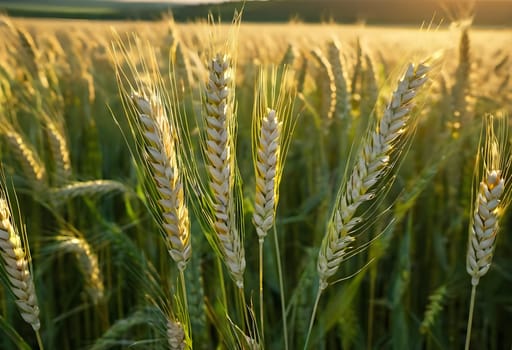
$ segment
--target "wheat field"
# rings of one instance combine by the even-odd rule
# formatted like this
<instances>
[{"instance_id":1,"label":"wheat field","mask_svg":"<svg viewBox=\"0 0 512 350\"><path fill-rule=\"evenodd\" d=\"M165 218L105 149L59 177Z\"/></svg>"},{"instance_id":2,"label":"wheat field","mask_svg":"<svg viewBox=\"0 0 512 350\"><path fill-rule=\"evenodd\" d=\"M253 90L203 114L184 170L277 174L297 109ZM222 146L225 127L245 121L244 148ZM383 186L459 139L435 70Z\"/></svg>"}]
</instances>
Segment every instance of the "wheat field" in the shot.
<instances>
[{"instance_id":1,"label":"wheat field","mask_svg":"<svg viewBox=\"0 0 512 350\"><path fill-rule=\"evenodd\" d=\"M511 347L512 301L512 246L510 214L510 140L512 33L509 29L472 27L469 21L420 28L298 23L274 24L243 23L243 15L230 24L174 22L169 16L158 22L104 22L0 18L0 157L2 178L0 196L0 252L2 259L0 294L0 349L460 349L507 349Z\"/></svg>"}]
</instances>

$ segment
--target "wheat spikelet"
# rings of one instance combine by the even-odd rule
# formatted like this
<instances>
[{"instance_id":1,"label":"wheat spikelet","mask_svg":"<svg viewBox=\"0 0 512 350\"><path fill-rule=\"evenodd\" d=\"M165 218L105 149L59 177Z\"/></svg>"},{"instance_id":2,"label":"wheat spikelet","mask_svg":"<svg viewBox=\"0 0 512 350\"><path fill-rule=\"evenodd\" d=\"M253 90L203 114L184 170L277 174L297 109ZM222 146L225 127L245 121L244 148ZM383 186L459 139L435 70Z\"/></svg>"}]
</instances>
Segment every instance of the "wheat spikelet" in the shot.
<instances>
[{"instance_id":1,"label":"wheat spikelet","mask_svg":"<svg viewBox=\"0 0 512 350\"><path fill-rule=\"evenodd\" d=\"M488 116L486 122L486 138L483 151L482 172L479 182L478 190L474 194L474 206L470 223L469 238L466 265L467 272L472 278L471 282L473 286L478 285L480 278L487 273L491 265L500 220L509 201L505 194L507 185L506 174L508 170L508 154L505 154L504 143L507 142L504 130L500 130L502 134L495 134L493 123L493 116ZM508 125L499 125L503 129Z\"/></svg>"},{"instance_id":2,"label":"wheat spikelet","mask_svg":"<svg viewBox=\"0 0 512 350\"><path fill-rule=\"evenodd\" d=\"M16 303L21 315L25 322L29 323L37 333L40 327L38 302L26 252L23 247L20 235L12 222L10 208L2 190L1 189L0 206L0 254L3 259L4 266L11 289L16 298Z\"/></svg>"},{"instance_id":3,"label":"wheat spikelet","mask_svg":"<svg viewBox=\"0 0 512 350\"><path fill-rule=\"evenodd\" d=\"M429 69L426 65L421 64L416 67L410 64L393 95L391 100L375 129L369 133L359 155L356 159L356 163L346 182L342 186L337 205L332 218L328 225L328 230L323 239L318 259L317 268L320 279L320 291L328 287L328 279L336 273L340 264L347 256L349 250L353 249L351 245L356 239L353 233L355 227L364 219L355 215L358 208L362 203L372 200L375 196L377 190L373 187L379 180L389 174L397 160L392 158L400 153L400 148L408 138L414 126L414 122L411 118L410 113L416 92L427 80L426 74Z\"/></svg>"},{"instance_id":4,"label":"wheat spikelet","mask_svg":"<svg viewBox=\"0 0 512 350\"><path fill-rule=\"evenodd\" d=\"M158 203L162 209L163 225L169 247L169 253L178 266L179 270L184 270L191 256L190 227L187 207L185 203L183 182L179 172L176 145L173 136L174 132L161 102L157 96L147 97L135 94L131 97L135 103L139 113L139 118L145 141L145 149L148 162L159 196Z\"/></svg>"},{"instance_id":5,"label":"wheat spikelet","mask_svg":"<svg viewBox=\"0 0 512 350\"><path fill-rule=\"evenodd\" d=\"M207 169L209 176L209 183L213 196L213 208L214 214L213 225L225 262L234 281L241 289L243 285L243 276L245 268L245 254L240 234L235 222L235 209L233 189L235 180L235 165L233 105L233 92L232 59L227 55L218 54L209 62L209 78L206 89L206 148L205 152L208 164Z\"/></svg>"},{"instance_id":6,"label":"wheat spikelet","mask_svg":"<svg viewBox=\"0 0 512 350\"><path fill-rule=\"evenodd\" d=\"M87 293L91 298L91 299L95 305L102 300L104 296L104 285L98 261L98 258L86 240L81 237L65 237L61 243L63 250L74 254L77 258L79 269L80 269L85 280L85 288Z\"/></svg>"}]
</instances>

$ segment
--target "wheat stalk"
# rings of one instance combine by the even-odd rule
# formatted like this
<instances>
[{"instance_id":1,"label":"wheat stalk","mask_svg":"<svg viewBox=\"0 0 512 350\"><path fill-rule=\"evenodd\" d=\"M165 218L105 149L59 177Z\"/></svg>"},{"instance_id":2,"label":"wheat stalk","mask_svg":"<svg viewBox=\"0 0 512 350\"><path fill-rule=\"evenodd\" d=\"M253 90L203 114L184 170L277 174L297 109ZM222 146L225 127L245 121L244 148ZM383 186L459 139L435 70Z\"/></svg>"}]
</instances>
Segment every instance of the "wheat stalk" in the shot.
<instances>
[{"instance_id":1,"label":"wheat stalk","mask_svg":"<svg viewBox=\"0 0 512 350\"><path fill-rule=\"evenodd\" d=\"M0 254L3 258L4 266L11 289L16 298L16 304L24 321L30 324L35 332L38 332L40 328L39 309L37 298L31 272L29 268L29 260L26 252L22 244L21 236L12 222L11 213L8 202L2 189L1 191L0 204Z\"/></svg>"}]
</instances>

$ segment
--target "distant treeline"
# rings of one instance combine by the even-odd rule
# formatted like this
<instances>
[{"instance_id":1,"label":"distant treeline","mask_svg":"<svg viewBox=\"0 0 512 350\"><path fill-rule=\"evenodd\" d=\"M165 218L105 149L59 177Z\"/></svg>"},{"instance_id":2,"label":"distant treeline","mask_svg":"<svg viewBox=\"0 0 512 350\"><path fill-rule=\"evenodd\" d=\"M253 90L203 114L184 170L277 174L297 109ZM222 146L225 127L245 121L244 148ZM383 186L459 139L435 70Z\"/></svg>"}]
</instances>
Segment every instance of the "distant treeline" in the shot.
<instances>
[{"instance_id":1,"label":"distant treeline","mask_svg":"<svg viewBox=\"0 0 512 350\"><path fill-rule=\"evenodd\" d=\"M158 3L126 3L77 0L78 1L67 1L59 0L48 2L33 0L31 6L25 2L21 7L17 1L0 1L0 7L10 15L79 18L110 19L130 19L149 20L161 18L162 14L171 10L176 21L184 22L205 18L210 12L226 21L230 20L235 9L240 9L244 5L244 21L265 22L286 22L292 20L297 20L305 22L330 22L346 23L365 22L371 24L412 24L417 25L431 20L435 15L433 23L439 23L440 19L451 22L454 11L448 11L441 3L449 4L449 2L426 0L304 0L278 0L247 2L233 2L218 4L180 6ZM476 14L474 23L478 25L493 25L500 26L512 24L512 1L502 0L488 0L477 2L474 9ZM49 2L52 7L44 8ZM452 8L457 3L452 0ZM75 7L76 11L71 10Z\"/></svg>"}]
</instances>

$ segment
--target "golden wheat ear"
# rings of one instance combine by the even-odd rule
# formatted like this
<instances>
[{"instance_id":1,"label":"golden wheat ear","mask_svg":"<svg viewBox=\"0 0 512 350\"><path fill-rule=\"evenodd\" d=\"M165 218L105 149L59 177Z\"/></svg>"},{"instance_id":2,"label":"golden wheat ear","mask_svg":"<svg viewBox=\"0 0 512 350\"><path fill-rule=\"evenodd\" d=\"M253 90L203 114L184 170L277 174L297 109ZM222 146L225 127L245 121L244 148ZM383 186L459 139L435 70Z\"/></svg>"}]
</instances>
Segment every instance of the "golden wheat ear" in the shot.
<instances>
[{"instance_id":1,"label":"golden wheat ear","mask_svg":"<svg viewBox=\"0 0 512 350\"><path fill-rule=\"evenodd\" d=\"M279 197L279 188L284 167L286 155L297 119L293 112L296 89L290 73L286 68L282 71L262 69L257 87L255 104L253 113L252 136L253 157L256 182L253 220L259 240L263 240L274 223Z\"/></svg>"},{"instance_id":2,"label":"golden wheat ear","mask_svg":"<svg viewBox=\"0 0 512 350\"><path fill-rule=\"evenodd\" d=\"M489 114L484 118L478 153L475 165L475 184L473 194L472 215L470 220L466 261L466 269L471 278L471 293L467 326L465 349L468 350L470 345L473 316L476 294L476 289L481 279L490 269L499 231L499 226L504 214L510 203L511 190L509 173L511 160L511 154L508 142L508 118L501 116L496 118Z\"/></svg>"},{"instance_id":3,"label":"golden wheat ear","mask_svg":"<svg viewBox=\"0 0 512 350\"><path fill-rule=\"evenodd\" d=\"M236 159L236 129L237 123L235 109L235 98L236 41L239 22L239 17L233 25L234 31L230 33L228 39L220 44L215 26L210 26L212 34L211 46L208 52L208 76L204 90L203 119L205 128L202 146L204 158L206 164L208 195L209 208L204 209L204 214L208 216L209 229L208 238L216 250L221 256L233 280L239 289L243 289L243 279L246 263L243 243L244 239L242 220L240 182Z\"/></svg>"},{"instance_id":4,"label":"golden wheat ear","mask_svg":"<svg viewBox=\"0 0 512 350\"><path fill-rule=\"evenodd\" d=\"M190 234L189 212L186 203L184 179L184 173L181 169L182 161L175 109L173 105L175 92L167 92L166 85L161 77L154 49L148 43L144 43L139 37L135 36L126 46L119 37L114 47L114 51L119 89L122 96L131 132L137 143L137 148L134 152L134 156L138 159L142 172L150 179L146 184L146 196L156 220L159 224L167 245L170 256L176 263L179 270L183 271L191 257L192 252Z\"/></svg>"},{"instance_id":5,"label":"golden wheat ear","mask_svg":"<svg viewBox=\"0 0 512 350\"><path fill-rule=\"evenodd\" d=\"M430 69L426 64L409 64L406 71L400 80L382 117L368 134L355 161L355 165L352 171L348 173L340 189L336 206L320 248L317 267L320 279L320 289L325 289L329 284L328 279L336 273L342 261L346 259L353 248L352 244L356 239L355 233L357 226L367 218L357 215L356 211L364 203L374 199L378 191L376 185L380 180L388 178L398 160L407 149L408 142L414 133L416 120L411 113L415 98L418 92L427 80L427 75Z\"/></svg>"},{"instance_id":6,"label":"golden wheat ear","mask_svg":"<svg viewBox=\"0 0 512 350\"><path fill-rule=\"evenodd\" d=\"M506 209L510 202L509 178L510 153L507 147L507 118L501 117L496 118L490 115L485 117L483 129L484 134L481 139L480 151L477 158L475 173L475 182L478 184L473 191L473 200L472 215L470 221L466 267L468 273L471 277L471 282L474 286L478 285L480 278L486 274L490 268L495 247L500 222Z\"/></svg>"},{"instance_id":7,"label":"golden wheat ear","mask_svg":"<svg viewBox=\"0 0 512 350\"><path fill-rule=\"evenodd\" d=\"M13 219L9 199L4 189L3 185L0 185L0 253L10 290L14 295L16 299L16 304L24 321L31 325L37 335L40 328L39 307L32 274L30 256L27 238L25 232L18 229Z\"/></svg>"}]
</instances>

